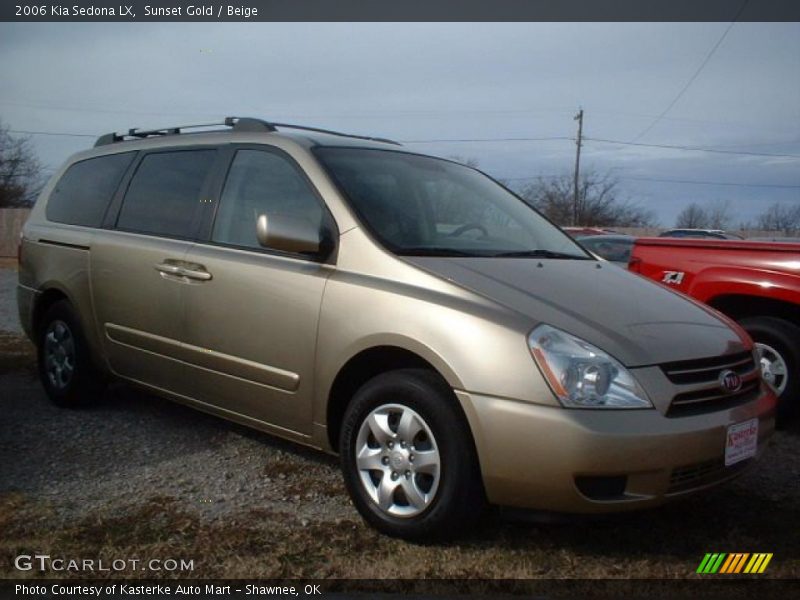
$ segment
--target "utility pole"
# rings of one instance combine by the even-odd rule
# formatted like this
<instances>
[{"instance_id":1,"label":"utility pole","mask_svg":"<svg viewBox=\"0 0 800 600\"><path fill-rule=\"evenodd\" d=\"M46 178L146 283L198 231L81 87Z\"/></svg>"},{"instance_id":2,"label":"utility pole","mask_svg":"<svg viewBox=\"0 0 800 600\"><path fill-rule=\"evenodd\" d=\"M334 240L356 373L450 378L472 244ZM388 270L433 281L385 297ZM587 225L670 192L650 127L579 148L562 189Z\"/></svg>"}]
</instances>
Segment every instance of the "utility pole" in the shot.
<instances>
[{"instance_id":1,"label":"utility pole","mask_svg":"<svg viewBox=\"0 0 800 600\"><path fill-rule=\"evenodd\" d=\"M579 202L579 180L580 156L582 141L582 134L583 116L584 112L582 107L573 119L578 121L578 129L576 143L577 148L576 153L574 176L573 209L573 226L578 226Z\"/></svg>"}]
</instances>

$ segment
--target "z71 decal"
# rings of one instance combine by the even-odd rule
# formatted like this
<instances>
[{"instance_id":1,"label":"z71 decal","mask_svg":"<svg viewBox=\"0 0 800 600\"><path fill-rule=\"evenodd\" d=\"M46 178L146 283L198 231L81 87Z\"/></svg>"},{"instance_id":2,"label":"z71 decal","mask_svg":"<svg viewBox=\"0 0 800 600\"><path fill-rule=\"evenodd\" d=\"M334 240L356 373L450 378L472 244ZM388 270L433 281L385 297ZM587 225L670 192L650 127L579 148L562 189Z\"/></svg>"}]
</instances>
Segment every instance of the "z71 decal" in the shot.
<instances>
[{"instance_id":1,"label":"z71 decal","mask_svg":"<svg viewBox=\"0 0 800 600\"><path fill-rule=\"evenodd\" d=\"M661 281L664 283L674 285L679 285L682 283L685 273L678 271L664 271L664 273Z\"/></svg>"}]
</instances>

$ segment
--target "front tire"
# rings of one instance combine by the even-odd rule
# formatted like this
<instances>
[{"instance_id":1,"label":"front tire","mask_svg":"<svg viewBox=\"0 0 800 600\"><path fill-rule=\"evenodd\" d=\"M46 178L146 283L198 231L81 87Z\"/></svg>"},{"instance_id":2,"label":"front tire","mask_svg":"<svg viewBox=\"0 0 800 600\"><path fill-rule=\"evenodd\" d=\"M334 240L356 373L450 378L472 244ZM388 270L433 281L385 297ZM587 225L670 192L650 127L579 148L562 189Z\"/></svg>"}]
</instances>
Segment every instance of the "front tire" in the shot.
<instances>
[{"instance_id":1,"label":"front tire","mask_svg":"<svg viewBox=\"0 0 800 600\"><path fill-rule=\"evenodd\" d=\"M761 359L761 367L764 378L773 388L778 396L778 418L782 420L797 414L800 403L800 328L788 321L772 317L752 317L740 320L740 324L754 340Z\"/></svg>"},{"instance_id":2,"label":"front tire","mask_svg":"<svg viewBox=\"0 0 800 600\"><path fill-rule=\"evenodd\" d=\"M380 375L366 383L355 395L345 413L340 441L340 458L346 485L355 506L365 520L375 528L389 535L412 540L435 539L453 535L467 519L478 520L485 508L485 499L473 441L467 421L446 383L435 373L419 369L404 369Z\"/></svg>"},{"instance_id":3,"label":"front tire","mask_svg":"<svg viewBox=\"0 0 800 600\"><path fill-rule=\"evenodd\" d=\"M70 303L62 299L50 306L45 312L38 328L37 347L39 376L48 398L57 406L73 408L93 403L101 398L104 390L103 382L93 368L88 346L82 331L78 317Z\"/></svg>"}]
</instances>

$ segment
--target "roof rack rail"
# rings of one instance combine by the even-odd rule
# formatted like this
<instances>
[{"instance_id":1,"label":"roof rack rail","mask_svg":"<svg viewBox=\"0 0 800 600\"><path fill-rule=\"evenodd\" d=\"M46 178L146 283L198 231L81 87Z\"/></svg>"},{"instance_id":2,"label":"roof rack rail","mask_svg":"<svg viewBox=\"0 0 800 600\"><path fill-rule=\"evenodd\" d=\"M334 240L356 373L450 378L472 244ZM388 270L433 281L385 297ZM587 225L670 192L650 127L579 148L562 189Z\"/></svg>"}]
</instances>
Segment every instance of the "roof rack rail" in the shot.
<instances>
[{"instance_id":1,"label":"roof rack rail","mask_svg":"<svg viewBox=\"0 0 800 600\"><path fill-rule=\"evenodd\" d=\"M137 128L132 128L122 134L114 132L102 135L96 140L95 147L125 141L130 138L141 139L152 137L181 134L184 130L222 126L232 127L234 131L246 131L251 132L264 131L269 132L276 131L275 127L269 123L259 119L249 118L227 117L224 121L208 123L183 125L149 130L141 130Z\"/></svg>"},{"instance_id":2,"label":"roof rack rail","mask_svg":"<svg viewBox=\"0 0 800 600\"><path fill-rule=\"evenodd\" d=\"M365 136L353 134L349 134L331 130L306 126L282 123L271 123L274 127L301 130L327 134L337 136L387 143L400 146L401 143L390 139L377 137Z\"/></svg>"},{"instance_id":3,"label":"roof rack rail","mask_svg":"<svg viewBox=\"0 0 800 600\"><path fill-rule=\"evenodd\" d=\"M102 135L96 140L95 147L121 142L131 138L140 139L151 137L182 134L183 130L221 126L231 127L236 132L273 132L280 128L292 129L315 132L344 137L401 145L400 143L389 139L350 134L324 129L299 125L269 122L261 119L246 117L227 117L221 122L176 126L166 128L147 130L140 130L136 128L129 129L127 133L121 134L114 132Z\"/></svg>"}]
</instances>

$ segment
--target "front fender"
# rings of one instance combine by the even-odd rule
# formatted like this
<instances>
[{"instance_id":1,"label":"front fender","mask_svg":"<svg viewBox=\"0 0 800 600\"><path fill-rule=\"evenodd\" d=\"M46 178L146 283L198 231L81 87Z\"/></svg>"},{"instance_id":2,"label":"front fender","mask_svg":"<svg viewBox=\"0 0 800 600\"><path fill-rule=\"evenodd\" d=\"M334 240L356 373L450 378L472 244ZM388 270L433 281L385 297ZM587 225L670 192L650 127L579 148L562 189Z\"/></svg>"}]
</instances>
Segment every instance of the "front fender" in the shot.
<instances>
[{"instance_id":1,"label":"front fender","mask_svg":"<svg viewBox=\"0 0 800 600\"><path fill-rule=\"evenodd\" d=\"M740 295L755 296L796 303L800 297L800 280L797 276L764 269L723 267L710 267L699 272L690 280L685 293L703 302L707 302L713 298L726 295Z\"/></svg>"}]
</instances>

